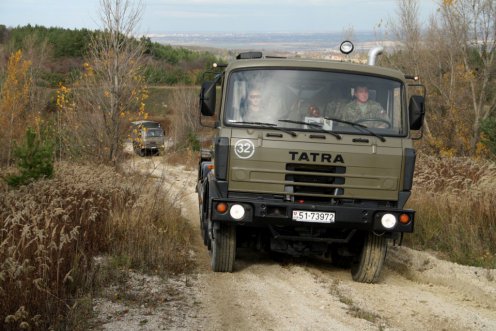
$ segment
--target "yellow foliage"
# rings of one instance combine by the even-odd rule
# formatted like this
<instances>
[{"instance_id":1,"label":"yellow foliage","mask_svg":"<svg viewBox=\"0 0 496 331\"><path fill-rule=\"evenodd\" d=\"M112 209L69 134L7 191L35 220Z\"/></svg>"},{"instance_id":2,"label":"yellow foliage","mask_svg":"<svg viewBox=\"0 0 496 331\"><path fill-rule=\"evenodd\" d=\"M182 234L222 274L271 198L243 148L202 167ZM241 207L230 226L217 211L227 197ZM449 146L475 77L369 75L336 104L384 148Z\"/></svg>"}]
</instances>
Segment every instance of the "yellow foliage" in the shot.
<instances>
[{"instance_id":1,"label":"yellow foliage","mask_svg":"<svg viewBox=\"0 0 496 331\"><path fill-rule=\"evenodd\" d=\"M29 96L31 84L31 78L29 74L29 70L32 62L22 59L22 51L19 50L10 56L8 61L5 81L4 81L0 97L0 111L1 115L19 113L24 111L29 103Z\"/></svg>"},{"instance_id":2,"label":"yellow foliage","mask_svg":"<svg viewBox=\"0 0 496 331\"><path fill-rule=\"evenodd\" d=\"M56 100L57 108L60 110L72 110L74 105L70 102L70 97L71 89L65 86L61 83L59 83L59 87L57 91L56 92Z\"/></svg>"},{"instance_id":3,"label":"yellow foliage","mask_svg":"<svg viewBox=\"0 0 496 331\"><path fill-rule=\"evenodd\" d=\"M26 112L28 109L30 101L30 95L32 82L30 72L31 62L23 59L22 51L18 50L10 55L7 65L5 78L0 93L0 127L5 128L0 131L0 146L6 149L4 156L7 162L10 162L12 146L12 142L23 134L25 124L21 123L21 118L26 118ZM1 158L4 151L0 149L0 158Z\"/></svg>"}]
</instances>

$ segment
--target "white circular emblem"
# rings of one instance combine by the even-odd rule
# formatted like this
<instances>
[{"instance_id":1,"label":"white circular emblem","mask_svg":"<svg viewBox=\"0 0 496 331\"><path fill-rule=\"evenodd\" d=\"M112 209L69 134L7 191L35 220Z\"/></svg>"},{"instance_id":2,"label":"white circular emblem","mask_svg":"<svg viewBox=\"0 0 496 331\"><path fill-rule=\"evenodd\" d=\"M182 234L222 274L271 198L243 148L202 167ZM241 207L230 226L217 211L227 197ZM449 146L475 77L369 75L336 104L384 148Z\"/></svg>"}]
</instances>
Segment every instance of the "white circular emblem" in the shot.
<instances>
[{"instance_id":1,"label":"white circular emblem","mask_svg":"<svg viewBox=\"0 0 496 331\"><path fill-rule=\"evenodd\" d=\"M235 154L240 158L242 159L246 159L250 158L254 155L255 149L255 147L252 141L246 139L242 139L237 141L234 147Z\"/></svg>"}]
</instances>

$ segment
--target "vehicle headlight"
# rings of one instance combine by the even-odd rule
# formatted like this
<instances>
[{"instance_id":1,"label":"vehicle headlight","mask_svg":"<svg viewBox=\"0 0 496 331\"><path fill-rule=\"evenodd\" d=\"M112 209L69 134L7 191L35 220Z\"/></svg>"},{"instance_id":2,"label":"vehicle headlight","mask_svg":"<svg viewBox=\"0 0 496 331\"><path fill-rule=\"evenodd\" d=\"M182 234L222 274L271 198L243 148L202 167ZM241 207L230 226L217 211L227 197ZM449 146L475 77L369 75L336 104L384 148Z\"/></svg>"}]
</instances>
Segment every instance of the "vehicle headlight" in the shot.
<instances>
[{"instance_id":1,"label":"vehicle headlight","mask_svg":"<svg viewBox=\"0 0 496 331\"><path fill-rule=\"evenodd\" d=\"M381 221L382 226L387 229L391 229L395 226L397 222L397 218L393 214L387 213L382 216Z\"/></svg>"},{"instance_id":2,"label":"vehicle headlight","mask_svg":"<svg viewBox=\"0 0 496 331\"><path fill-rule=\"evenodd\" d=\"M235 205L232 205L229 211L230 216L234 219L236 220L240 220L244 218L245 214L245 208L241 205L237 204L233 204Z\"/></svg>"}]
</instances>

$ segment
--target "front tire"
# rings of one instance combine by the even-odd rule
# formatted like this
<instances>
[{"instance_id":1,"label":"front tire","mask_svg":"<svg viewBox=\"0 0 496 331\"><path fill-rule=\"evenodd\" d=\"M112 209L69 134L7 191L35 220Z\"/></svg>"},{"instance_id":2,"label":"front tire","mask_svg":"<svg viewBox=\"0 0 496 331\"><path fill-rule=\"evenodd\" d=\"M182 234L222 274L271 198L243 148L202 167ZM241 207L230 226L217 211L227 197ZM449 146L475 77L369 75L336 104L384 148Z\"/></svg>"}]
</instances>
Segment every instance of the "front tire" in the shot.
<instances>
[{"instance_id":1,"label":"front tire","mask_svg":"<svg viewBox=\"0 0 496 331\"><path fill-rule=\"evenodd\" d=\"M214 272L232 272L234 268L235 255L236 251L236 229L235 225L221 223L214 227L213 232L214 236L211 241L212 250L211 253L211 267Z\"/></svg>"},{"instance_id":2,"label":"front tire","mask_svg":"<svg viewBox=\"0 0 496 331\"><path fill-rule=\"evenodd\" d=\"M353 263L351 270L352 277L354 281L366 283L376 283L380 277L387 250L387 239L383 236L378 236L373 233L369 233L364 240L363 247L357 261Z\"/></svg>"},{"instance_id":3,"label":"front tire","mask_svg":"<svg viewBox=\"0 0 496 331\"><path fill-rule=\"evenodd\" d=\"M199 210L200 214L200 230L204 245L208 247L208 250L211 250L211 242L208 231L207 212L203 210L203 206L200 204Z\"/></svg>"}]
</instances>

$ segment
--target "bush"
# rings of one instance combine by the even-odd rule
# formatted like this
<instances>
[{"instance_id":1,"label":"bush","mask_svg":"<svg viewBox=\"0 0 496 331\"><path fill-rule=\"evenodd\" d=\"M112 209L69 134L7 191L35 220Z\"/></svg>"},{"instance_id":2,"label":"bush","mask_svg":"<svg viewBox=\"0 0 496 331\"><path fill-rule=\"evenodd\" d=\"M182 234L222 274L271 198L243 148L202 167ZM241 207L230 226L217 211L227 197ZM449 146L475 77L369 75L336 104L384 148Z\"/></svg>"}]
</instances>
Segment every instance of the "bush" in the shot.
<instances>
[{"instance_id":1,"label":"bush","mask_svg":"<svg viewBox=\"0 0 496 331\"><path fill-rule=\"evenodd\" d=\"M491 117L483 121L481 126L481 130L483 134L482 139L482 143L490 150L492 154L496 157L496 117Z\"/></svg>"},{"instance_id":2,"label":"bush","mask_svg":"<svg viewBox=\"0 0 496 331\"><path fill-rule=\"evenodd\" d=\"M24 144L15 148L14 151L14 155L17 161L17 165L20 171L20 175L13 175L6 178L7 183L11 186L17 187L42 178L51 178L53 174L53 157L52 159L53 149L52 144L46 141L42 141L33 129L28 128L26 132L26 136Z\"/></svg>"},{"instance_id":3,"label":"bush","mask_svg":"<svg viewBox=\"0 0 496 331\"><path fill-rule=\"evenodd\" d=\"M188 143L188 147L192 149L194 151L200 151L201 145L197 135L193 132L189 132L188 135L187 139Z\"/></svg>"}]
</instances>

